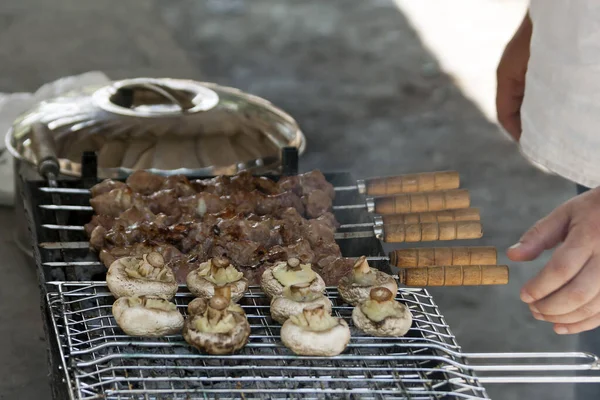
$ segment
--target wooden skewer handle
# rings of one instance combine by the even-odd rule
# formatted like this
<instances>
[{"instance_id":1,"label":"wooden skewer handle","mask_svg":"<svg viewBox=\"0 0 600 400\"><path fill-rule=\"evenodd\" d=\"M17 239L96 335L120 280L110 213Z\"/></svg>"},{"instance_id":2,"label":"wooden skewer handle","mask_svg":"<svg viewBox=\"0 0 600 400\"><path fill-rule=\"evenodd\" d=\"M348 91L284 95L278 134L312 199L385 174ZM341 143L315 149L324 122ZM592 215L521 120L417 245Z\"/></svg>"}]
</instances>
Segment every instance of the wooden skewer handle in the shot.
<instances>
[{"instance_id":1,"label":"wooden skewer handle","mask_svg":"<svg viewBox=\"0 0 600 400\"><path fill-rule=\"evenodd\" d=\"M412 224L419 223L452 222L453 221L480 221L480 213L478 208L467 208L465 209L450 210L423 212L419 213L397 214L385 215L381 217L382 221L384 225Z\"/></svg>"},{"instance_id":2,"label":"wooden skewer handle","mask_svg":"<svg viewBox=\"0 0 600 400\"><path fill-rule=\"evenodd\" d=\"M443 241L447 240L470 239L474 239L481 238L483 234L481 222L476 221L461 221L457 222L428 223L420 224L396 225L383 225L383 241L390 243L415 242L435 241L439 240Z\"/></svg>"},{"instance_id":3,"label":"wooden skewer handle","mask_svg":"<svg viewBox=\"0 0 600 400\"><path fill-rule=\"evenodd\" d=\"M390 214L399 214L434 211L469 208L470 204L470 199L469 192L465 189L449 190L436 192L405 194L388 197L374 198L374 213L383 215Z\"/></svg>"},{"instance_id":4,"label":"wooden skewer handle","mask_svg":"<svg viewBox=\"0 0 600 400\"><path fill-rule=\"evenodd\" d=\"M436 248L411 248L395 250L389 253L390 260L390 264L400 268L423 267L442 265L495 265L497 262L497 251L495 247L438 247Z\"/></svg>"},{"instance_id":5,"label":"wooden skewer handle","mask_svg":"<svg viewBox=\"0 0 600 400\"><path fill-rule=\"evenodd\" d=\"M399 281L407 286L417 287L434 286L464 286L487 285L498 285L507 284L509 279L509 273L508 266L504 265L471 265L469 266L435 266L420 268L401 269L399 275Z\"/></svg>"},{"instance_id":6,"label":"wooden skewer handle","mask_svg":"<svg viewBox=\"0 0 600 400\"><path fill-rule=\"evenodd\" d=\"M440 171L427 173L409 174L397 176L387 177L372 178L365 180L366 190L366 195L379 196L405 193L426 192L459 188L460 182L458 171Z\"/></svg>"}]
</instances>

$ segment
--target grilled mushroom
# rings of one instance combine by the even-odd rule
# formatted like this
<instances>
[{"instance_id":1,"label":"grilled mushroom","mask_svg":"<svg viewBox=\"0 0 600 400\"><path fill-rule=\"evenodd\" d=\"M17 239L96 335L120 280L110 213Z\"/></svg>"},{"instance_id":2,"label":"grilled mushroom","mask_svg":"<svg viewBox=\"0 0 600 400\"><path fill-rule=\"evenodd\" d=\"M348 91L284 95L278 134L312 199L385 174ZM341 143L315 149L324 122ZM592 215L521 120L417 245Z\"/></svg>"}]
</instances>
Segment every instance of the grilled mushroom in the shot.
<instances>
[{"instance_id":1,"label":"grilled mushroom","mask_svg":"<svg viewBox=\"0 0 600 400\"><path fill-rule=\"evenodd\" d=\"M227 258L221 257L215 257L210 260L202 264L196 269L192 271L187 275L186 282L189 289L195 296L202 298L209 299L213 297L215 292L215 287L224 286L229 286L231 290L231 298L235 303L241 299L248 288L248 280L244 278L243 273L236 269Z\"/></svg>"},{"instance_id":2,"label":"grilled mushroom","mask_svg":"<svg viewBox=\"0 0 600 400\"><path fill-rule=\"evenodd\" d=\"M112 312L115 319L120 328L127 334L133 336L157 337L176 333L180 331L184 325L184 321L183 317L174 304L164 297L145 295L140 296L121 297L116 300L112 307Z\"/></svg>"},{"instance_id":3,"label":"grilled mushroom","mask_svg":"<svg viewBox=\"0 0 600 400\"><path fill-rule=\"evenodd\" d=\"M225 297L219 296L214 296L208 303L204 312L200 314L193 314L189 316L184 325L183 332L184 339L191 345L204 352L215 355L222 354L230 354L244 347L248 340L250 332L250 326L245 316L237 312L233 312L228 309L230 302Z\"/></svg>"},{"instance_id":4,"label":"grilled mushroom","mask_svg":"<svg viewBox=\"0 0 600 400\"><path fill-rule=\"evenodd\" d=\"M301 313L306 308L321 305L324 307L326 313L330 314L332 309L332 302L321 292L317 292L311 291L309 283L302 283L284 287L282 296L273 298L270 305L271 317L276 321L282 324L291 316Z\"/></svg>"},{"instance_id":5,"label":"grilled mushroom","mask_svg":"<svg viewBox=\"0 0 600 400\"><path fill-rule=\"evenodd\" d=\"M291 258L286 262L280 262L269 268L264 271L261 278L261 288L267 296L272 297L281 296L283 292L284 287L296 284L308 283L311 291L318 292L323 292L325 288L325 283L321 277L317 273L313 271L310 264L301 264L297 258Z\"/></svg>"},{"instance_id":6,"label":"grilled mushroom","mask_svg":"<svg viewBox=\"0 0 600 400\"><path fill-rule=\"evenodd\" d=\"M347 323L342 319L334 317L327 313L323 305L305 308L301 313L291 316L283 325L281 329L281 338L285 346L291 350L296 354L310 356L334 356L339 354L344 351L350 340L350 330Z\"/></svg>"},{"instance_id":7,"label":"grilled mushroom","mask_svg":"<svg viewBox=\"0 0 600 400\"><path fill-rule=\"evenodd\" d=\"M338 287L338 291L345 302L355 306L360 303L369 299L370 291L373 287L385 287L395 294L398 289L397 285L393 277L381 271L370 267L365 257L363 256L358 259L353 268L352 273L341 278Z\"/></svg>"},{"instance_id":8,"label":"grilled mushroom","mask_svg":"<svg viewBox=\"0 0 600 400\"><path fill-rule=\"evenodd\" d=\"M403 336L408 332L412 324L412 315L408 307L394 300L392 292L386 288L382 287L377 287L370 290L370 298L353 309L352 318L355 326L368 334L375 336Z\"/></svg>"},{"instance_id":9,"label":"grilled mushroom","mask_svg":"<svg viewBox=\"0 0 600 400\"><path fill-rule=\"evenodd\" d=\"M219 287L215 287L215 296L220 296L226 299L229 303L227 310L232 312L236 312L240 314L245 315L245 310L236 303L231 300L231 290L230 286L223 286ZM206 312L208 306L209 300L202 298L197 298L188 303L188 315L200 315Z\"/></svg>"},{"instance_id":10,"label":"grilled mushroom","mask_svg":"<svg viewBox=\"0 0 600 400\"><path fill-rule=\"evenodd\" d=\"M166 265L161 254L157 252L151 252L142 256L142 258L136 257L126 257L115 260L110 266L106 276L106 281L109 289L116 298L134 296L151 295L162 296L170 300L178 290L178 284L171 268Z\"/></svg>"}]
</instances>

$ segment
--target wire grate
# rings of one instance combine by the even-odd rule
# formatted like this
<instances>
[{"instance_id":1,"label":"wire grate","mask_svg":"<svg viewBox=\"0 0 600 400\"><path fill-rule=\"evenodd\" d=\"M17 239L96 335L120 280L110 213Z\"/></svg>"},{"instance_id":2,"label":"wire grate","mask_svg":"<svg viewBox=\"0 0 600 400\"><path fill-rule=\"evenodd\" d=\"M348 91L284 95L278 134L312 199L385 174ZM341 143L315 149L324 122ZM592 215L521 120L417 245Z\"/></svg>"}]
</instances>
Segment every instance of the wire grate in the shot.
<instances>
[{"instance_id":1,"label":"wire grate","mask_svg":"<svg viewBox=\"0 0 600 400\"><path fill-rule=\"evenodd\" d=\"M114 299L103 282L49 282L47 286L47 299L54 323L55 333L65 354L67 380L71 383L73 399L161 399L220 398L269 399L298 398L395 399L488 398L486 392L472 372L456 366L465 362L454 353L461 351L431 296L423 289L400 289L398 299L408 305L414 316L413 327L407 336L400 338L378 338L365 335L351 326L351 308L339 301L335 288L326 292L334 304L333 314L348 320L352 330L352 339L346 351L337 357L299 357L283 346L279 338L280 325L269 317L269 301L256 286L239 302L247 314L252 330L248 345L237 354L226 356L203 355L187 344L180 335L157 338L130 337L124 334L113 319L111 309ZM174 300L183 314L193 296L182 286Z\"/></svg>"}]
</instances>

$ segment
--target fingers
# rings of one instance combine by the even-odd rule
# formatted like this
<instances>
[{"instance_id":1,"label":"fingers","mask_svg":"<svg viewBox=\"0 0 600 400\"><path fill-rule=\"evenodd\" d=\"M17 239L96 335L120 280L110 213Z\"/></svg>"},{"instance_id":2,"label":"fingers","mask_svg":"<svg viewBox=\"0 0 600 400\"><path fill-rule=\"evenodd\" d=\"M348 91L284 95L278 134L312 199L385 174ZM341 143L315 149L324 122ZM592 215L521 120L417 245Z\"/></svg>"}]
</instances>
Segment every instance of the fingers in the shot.
<instances>
[{"instance_id":1,"label":"fingers","mask_svg":"<svg viewBox=\"0 0 600 400\"><path fill-rule=\"evenodd\" d=\"M565 203L557 208L547 216L539 221L525 233L517 244L508 249L507 254L510 259L514 261L530 261L538 257L544 250L551 249L564 239L566 235L570 220L570 203Z\"/></svg>"},{"instance_id":2,"label":"fingers","mask_svg":"<svg viewBox=\"0 0 600 400\"><path fill-rule=\"evenodd\" d=\"M559 300L565 301L565 296L574 297L567 305L563 303L560 307L566 311L553 314L558 314L573 311L576 307L571 304L581 305L595 296L586 297L578 291L591 283L597 285L598 280L594 282L581 282L581 280L595 274L596 268L591 268L582 278L576 279L569 283L579 272L592 256L592 247L585 243L582 239L581 231L572 231L563 244L557 248L549 261L539 274L525 284L521 291L521 299L527 303L532 303L543 299L563 286L567 284L569 292L558 292ZM550 304L555 305L558 301L554 298L549 300ZM540 303L544 308L548 303Z\"/></svg>"},{"instance_id":3,"label":"fingers","mask_svg":"<svg viewBox=\"0 0 600 400\"><path fill-rule=\"evenodd\" d=\"M593 316L583 321L571 324L556 324L554 327L555 332L558 334L575 334L594 329L600 326L600 313Z\"/></svg>"},{"instance_id":4,"label":"fingers","mask_svg":"<svg viewBox=\"0 0 600 400\"><path fill-rule=\"evenodd\" d=\"M581 264L579 263L583 257L577 259L578 255L587 252L584 248L577 249L572 247L564 250L559 261L551 260L548 265L536 279L532 280L536 286L526 286L522 292L541 299L530 304L531 311L548 316L567 314L575 311L588 303L600 293L600 265L597 258L593 257ZM571 270L575 270L581 268L579 272L570 282L568 276ZM562 267L556 262L572 262L573 267ZM545 291L550 291L551 295L546 295ZM563 286L560 282L568 282Z\"/></svg>"},{"instance_id":5,"label":"fingers","mask_svg":"<svg viewBox=\"0 0 600 400\"><path fill-rule=\"evenodd\" d=\"M596 297L576 310L562 315L545 315L532 311L534 318L538 320L563 325L572 324L584 321L600 313L600 295L596 295Z\"/></svg>"}]
</instances>

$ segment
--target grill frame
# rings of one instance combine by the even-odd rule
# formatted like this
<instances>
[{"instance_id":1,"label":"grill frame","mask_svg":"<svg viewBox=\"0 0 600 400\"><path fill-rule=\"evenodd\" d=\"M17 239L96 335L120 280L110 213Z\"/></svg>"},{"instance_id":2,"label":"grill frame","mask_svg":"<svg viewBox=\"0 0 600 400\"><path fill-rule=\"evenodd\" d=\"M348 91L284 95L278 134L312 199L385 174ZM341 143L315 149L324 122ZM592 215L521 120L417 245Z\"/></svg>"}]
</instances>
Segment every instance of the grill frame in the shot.
<instances>
[{"instance_id":1,"label":"grill frame","mask_svg":"<svg viewBox=\"0 0 600 400\"><path fill-rule=\"evenodd\" d=\"M278 337L279 325L271 320L268 311L268 301L258 287L251 287L248 294L240 303L246 312L252 327L250 342L241 352L233 356L210 356L201 354L186 344L180 334L164 338L146 339L126 336L120 331L109 310L113 300L105 284L98 282L48 282L46 299L52 315L54 335L65 356L63 364L73 399L111 398L161 398L159 394L171 399L194 398L292 398L298 394L298 388L289 385L331 383L331 379L318 371L328 371L338 379L346 377L346 383L353 390L339 388L334 391L305 387L301 392L304 398L434 399L447 398L488 399L487 393L473 372L462 368L466 361L460 354L461 349L430 294L424 289L400 289L397 298L407 304L413 313L414 323L408 335L401 338L375 338L360 333L354 328L348 350L339 356L330 358L298 357L282 345ZM214 371L206 376L183 377L173 376L168 380L161 380L172 387L160 390L148 388L153 382L142 374L171 370ZM220 379L222 385L237 383L230 373L240 370L253 378L256 389L230 388L207 388L207 381ZM351 324L351 307L341 303L334 288L327 288L327 295L334 303L333 314L347 320ZM119 388L105 390L112 372L113 379L121 379L129 385L141 382L142 392ZM297 371L292 364L301 361L312 366L301 376L274 376L274 370ZM174 300L182 313L193 296L182 285ZM131 373L139 372L140 380L113 374L125 363L135 361L139 364L131 368ZM238 365L235 370L232 365L210 366L206 364L220 359L222 364L234 364L242 360L245 365ZM283 384L286 388L259 388L259 382L267 386L268 381ZM202 392L181 386L194 381L199 382ZM163 360L152 367L144 364L149 360L159 357ZM368 371L352 379L350 372L364 370ZM191 359L195 365L172 366ZM156 347L162 348L164 353L158 354L149 350ZM372 372L378 372L386 377L375 376ZM274 353L266 359L265 351ZM370 380L371 385L366 385L365 378ZM260 365L269 362L277 365Z\"/></svg>"},{"instance_id":2,"label":"grill frame","mask_svg":"<svg viewBox=\"0 0 600 400\"><path fill-rule=\"evenodd\" d=\"M84 175L82 179L69 179L56 181L56 187L43 180L28 181L22 186L25 212L33 244L33 249L39 282L45 333L49 343L48 356L51 375L51 382L54 398L123 398L118 396L106 397L106 393L98 393L85 397L81 395L81 378L76 374L84 367L75 360L81 351L69 339L73 334L71 325L67 324L69 315L84 316L85 312L93 312L94 307L87 311L69 308L74 304L68 299L79 291L103 289L103 294L99 298L113 302L105 286L104 275L106 271L96 256L86 248L65 249L55 248L62 243L88 241L83 232L76 230L51 228L52 224L81 225L88 222L92 215L91 211L66 210L57 212L43 205L55 205L56 199L62 205L89 206L89 194L68 193L70 189L87 189L99 181L95 178ZM412 358L412 362L438 362L434 369L436 374L442 374L445 379L436 379L436 393L411 391L401 398L422 399L445 398L454 394L459 398L489 398L472 370L466 367L467 361L461 354L461 349L432 298L425 289L400 289L399 298L405 300L410 297L411 309L415 315L415 322L407 337L387 341L398 341L397 348L416 348L420 355ZM385 257L381 242L374 237L338 241L344 256L351 257L363 255ZM335 215L340 223L367 223L372 217L364 209L336 210ZM365 200L357 191L336 192L335 204L356 204ZM327 180L335 186L347 186L357 184L352 175L345 173L331 173L326 175ZM339 393L328 393L321 391L314 397L303 395L308 398L364 398L365 390L354 393L346 391ZM183 307L192 297L183 286L176 297L178 303ZM109 313L95 316L107 321L111 330L119 330ZM389 263L382 261L372 261L370 265L390 273ZM333 313L349 316L350 307L337 305ZM209 359L185 344L188 354L197 359ZM253 312L263 323L270 320L267 314L255 308ZM123 350L140 339L122 335L124 339ZM256 287L248 299L265 301ZM395 381L401 390L407 377L401 378L396 370ZM276 348L296 360L300 360L279 343ZM353 340L382 340L358 335L353 329ZM148 394L135 393L135 398L157 398ZM339 358L326 358L323 363L340 363ZM337 302L336 293L333 288L328 288L328 294ZM396 363L400 360L409 361L410 357L402 356L395 359ZM269 340L278 343L276 335L270 334ZM108 342L98 352L116 344ZM99 271L90 280L90 269ZM244 398L266 398L263 396L253 397L251 392ZM206 393L191 393L207 399ZM296 171L298 167L293 165L287 168ZM95 310L110 310L106 306ZM253 347L249 346L243 351L251 351ZM225 356L239 360L239 356ZM65 288L76 288L73 293ZM350 351L361 348L350 346ZM227 398L224 392L218 398ZM155 339L155 343L164 343L159 339ZM390 362L395 358L388 355ZM445 372L439 372L441 365ZM363 363L370 362L364 357ZM179 335L179 343L184 340ZM92 156L90 163L95 164ZM289 392L289 397L296 397ZM419 315L426 319L420 320Z\"/></svg>"}]
</instances>

